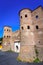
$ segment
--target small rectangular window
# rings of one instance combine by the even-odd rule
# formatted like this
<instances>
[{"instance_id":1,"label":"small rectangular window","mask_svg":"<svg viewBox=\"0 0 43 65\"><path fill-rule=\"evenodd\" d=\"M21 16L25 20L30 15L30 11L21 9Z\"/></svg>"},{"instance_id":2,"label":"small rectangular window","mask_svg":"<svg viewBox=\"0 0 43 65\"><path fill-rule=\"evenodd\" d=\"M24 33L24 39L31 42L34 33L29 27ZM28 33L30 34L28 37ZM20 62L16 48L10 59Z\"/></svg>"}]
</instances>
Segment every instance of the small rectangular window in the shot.
<instances>
[{"instance_id":1,"label":"small rectangular window","mask_svg":"<svg viewBox=\"0 0 43 65\"><path fill-rule=\"evenodd\" d=\"M38 25L36 25L36 29L39 29Z\"/></svg>"},{"instance_id":2,"label":"small rectangular window","mask_svg":"<svg viewBox=\"0 0 43 65\"><path fill-rule=\"evenodd\" d=\"M27 29L30 29L30 26L27 26Z\"/></svg>"},{"instance_id":3,"label":"small rectangular window","mask_svg":"<svg viewBox=\"0 0 43 65\"><path fill-rule=\"evenodd\" d=\"M38 15L36 15L36 18L38 18Z\"/></svg>"},{"instance_id":4,"label":"small rectangular window","mask_svg":"<svg viewBox=\"0 0 43 65\"><path fill-rule=\"evenodd\" d=\"M23 27L21 27L22 29L23 31Z\"/></svg>"},{"instance_id":5,"label":"small rectangular window","mask_svg":"<svg viewBox=\"0 0 43 65\"><path fill-rule=\"evenodd\" d=\"M25 17L27 17L27 14L25 14Z\"/></svg>"}]
</instances>

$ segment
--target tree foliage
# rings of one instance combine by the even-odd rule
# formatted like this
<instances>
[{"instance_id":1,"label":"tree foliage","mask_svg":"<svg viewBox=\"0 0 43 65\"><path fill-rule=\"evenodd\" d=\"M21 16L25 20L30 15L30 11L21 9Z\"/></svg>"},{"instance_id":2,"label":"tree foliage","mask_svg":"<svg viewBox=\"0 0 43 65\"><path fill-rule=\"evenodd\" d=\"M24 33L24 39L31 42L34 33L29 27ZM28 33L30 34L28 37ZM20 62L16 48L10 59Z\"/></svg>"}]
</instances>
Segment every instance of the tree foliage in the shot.
<instances>
[{"instance_id":1,"label":"tree foliage","mask_svg":"<svg viewBox=\"0 0 43 65\"><path fill-rule=\"evenodd\" d=\"M2 39L4 38L0 38L0 41L4 40Z\"/></svg>"}]
</instances>

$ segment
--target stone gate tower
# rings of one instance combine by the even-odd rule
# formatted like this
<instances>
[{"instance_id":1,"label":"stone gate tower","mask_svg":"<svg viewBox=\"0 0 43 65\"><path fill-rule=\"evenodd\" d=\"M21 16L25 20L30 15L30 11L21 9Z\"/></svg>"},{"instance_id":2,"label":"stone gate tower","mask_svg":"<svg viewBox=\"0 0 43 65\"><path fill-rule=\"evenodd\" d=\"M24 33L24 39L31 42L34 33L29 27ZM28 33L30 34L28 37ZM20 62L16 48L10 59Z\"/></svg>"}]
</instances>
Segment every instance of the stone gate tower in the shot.
<instances>
[{"instance_id":1,"label":"stone gate tower","mask_svg":"<svg viewBox=\"0 0 43 65\"><path fill-rule=\"evenodd\" d=\"M3 50L6 51L10 50L11 44L11 42L12 30L10 26L4 26L4 30L3 37Z\"/></svg>"},{"instance_id":2,"label":"stone gate tower","mask_svg":"<svg viewBox=\"0 0 43 65\"><path fill-rule=\"evenodd\" d=\"M39 54L38 56L40 60L43 60L43 53L42 52L43 51L43 10L42 7L38 7L37 9L34 10L34 11L32 11L28 9L22 9L19 14L20 14L20 31L21 31L21 44L20 44L20 54L19 54L19 57L22 61L32 62L36 58L35 46L37 46L37 50L38 50ZM42 54L41 53L42 53Z\"/></svg>"}]
</instances>

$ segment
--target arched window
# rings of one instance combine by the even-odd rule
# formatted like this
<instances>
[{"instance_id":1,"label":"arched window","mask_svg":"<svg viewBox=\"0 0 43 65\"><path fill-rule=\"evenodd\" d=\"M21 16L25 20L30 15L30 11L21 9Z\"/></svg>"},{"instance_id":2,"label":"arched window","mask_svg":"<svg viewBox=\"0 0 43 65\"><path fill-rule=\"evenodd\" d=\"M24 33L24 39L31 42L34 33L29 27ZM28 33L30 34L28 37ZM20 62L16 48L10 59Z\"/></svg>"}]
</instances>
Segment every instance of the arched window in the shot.
<instances>
[{"instance_id":1,"label":"arched window","mask_svg":"<svg viewBox=\"0 0 43 65\"><path fill-rule=\"evenodd\" d=\"M38 18L38 15L36 15L36 18Z\"/></svg>"},{"instance_id":2,"label":"arched window","mask_svg":"<svg viewBox=\"0 0 43 65\"><path fill-rule=\"evenodd\" d=\"M22 16L20 16L21 18L22 20Z\"/></svg>"},{"instance_id":3,"label":"arched window","mask_svg":"<svg viewBox=\"0 0 43 65\"><path fill-rule=\"evenodd\" d=\"M38 25L36 25L36 29L39 29Z\"/></svg>"},{"instance_id":4,"label":"arched window","mask_svg":"<svg viewBox=\"0 0 43 65\"><path fill-rule=\"evenodd\" d=\"M30 26L27 26L27 29L30 29Z\"/></svg>"},{"instance_id":5,"label":"arched window","mask_svg":"<svg viewBox=\"0 0 43 65\"><path fill-rule=\"evenodd\" d=\"M9 31L8 28L7 31Z\"/></svg>"},{"instance_id":6,"label":"arched window","mask_svg":"<svg viewBox=\"0 0 43 65\"><path fill-rule=\"evenodd\" d=\"M22 31L24 29L22 25L21 29L22 27Z\"/></svg>"},{"instance_id":7,"label":"arched window","mask_svg":"<svg viewBox=\"0 0 43 65\"><path fill-rule=\"evenodd\" d=\"M9 37L8 35L7 38Z\"/></svg>"},{"instance_id":8,"label":"arched window","mask_svg":"<svg viewBox=\"0 0 43 65\"><path fill-rule=\"evenodd\" d=\"M27 14L25 14L25 17L27 17Z\"/></svg>"}]
</instances>

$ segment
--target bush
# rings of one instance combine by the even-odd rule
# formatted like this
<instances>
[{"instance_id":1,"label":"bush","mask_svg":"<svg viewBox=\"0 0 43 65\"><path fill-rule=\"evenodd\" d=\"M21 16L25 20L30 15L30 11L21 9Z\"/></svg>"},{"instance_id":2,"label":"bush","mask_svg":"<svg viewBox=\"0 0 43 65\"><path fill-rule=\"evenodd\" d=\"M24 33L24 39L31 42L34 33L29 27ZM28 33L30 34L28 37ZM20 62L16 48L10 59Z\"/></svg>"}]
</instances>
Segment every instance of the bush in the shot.
<instances>
[{"instance_id":1,"label":"bush","mask_svg":"<svg viewBox=\"0 0 43 65\"><path fill-rule=\"evenodd\" d=\"M18 56L17 60L21 62L21 60Z\"/></svg>"},{"instance_id":2,"label":"bush","mask_svg":"<svg viewBox=\"0 0 43 65\"><path fill-rule=\"evenodd\" d=\"M38 55L39 53L37 49L36 45L34 46L35 48L36 57L38 58Z\"/></svg>"},{"instance_id":3,"label":"bush","mask_svg":"<svg viewBox=\"0 0 43 65\"><path fill-rule=\"evenodd\" d=\"M38 62L39 64L40 61L37 57L34 61L34 62Z\"/></svg>"}]
</instances>

